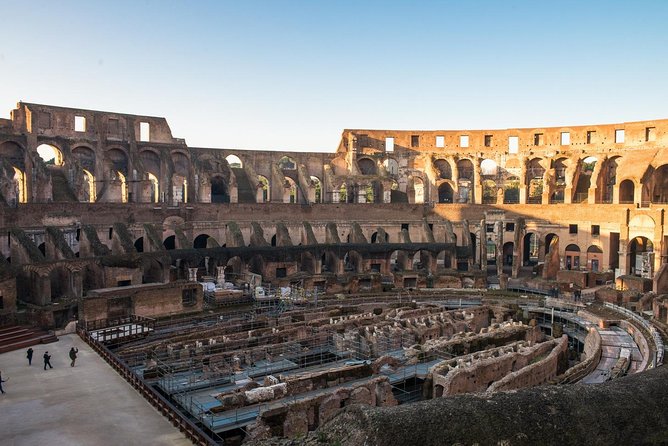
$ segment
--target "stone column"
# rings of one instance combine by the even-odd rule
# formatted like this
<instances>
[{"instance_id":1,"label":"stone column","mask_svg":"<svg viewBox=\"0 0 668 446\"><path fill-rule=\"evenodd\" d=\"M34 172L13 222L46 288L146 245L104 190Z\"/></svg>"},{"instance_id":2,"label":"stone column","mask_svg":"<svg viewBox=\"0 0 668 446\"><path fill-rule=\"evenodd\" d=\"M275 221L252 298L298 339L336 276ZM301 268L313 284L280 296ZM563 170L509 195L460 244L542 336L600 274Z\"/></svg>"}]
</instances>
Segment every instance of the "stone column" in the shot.
<instances>
[{"instance_id":1,"label":"stone column","mask_svg":"<svg viewBox=\"0 0 668 446\"><path fill-rule=\"evenodd\" d=\"M501 275L503 272L503 221L496 221L495 224L496 248L497 275Z\"/></svg>"},{"instance_id":2,"label":"stone column","mask_svg":"<svg viewBox=\"0 0 668 446\"><path fill-rule=\"evenodd\" d=\"M219 287L223 287L223 286L225 282L225 267L223 266L217 266L216 269L216 283Z\"/></svg>"},{"instance_id":3,"label":"stone column","mask_svg":"<svg viewBox=\"0 0 668 446\"><path fill-rule=\"evenodd\" d=\"M487 241L486 224L486 220L487 219L483 218L480 223L481 228L480 233L480 250L479 248L480 256L480 262L479 260L480 267L483 272L486 272L487 268Z\"/></svg>"},{"instance_id":4,"label":"stone column","mask_svg":"<svg viewBox=\"0 0 668 446\"><path fill-rule=\"evenodd\" d=\"M197 272L198 268L188 268L189 277L188 280L192 282L196 282L197 280Z\"/></svg>"}]
</instances>

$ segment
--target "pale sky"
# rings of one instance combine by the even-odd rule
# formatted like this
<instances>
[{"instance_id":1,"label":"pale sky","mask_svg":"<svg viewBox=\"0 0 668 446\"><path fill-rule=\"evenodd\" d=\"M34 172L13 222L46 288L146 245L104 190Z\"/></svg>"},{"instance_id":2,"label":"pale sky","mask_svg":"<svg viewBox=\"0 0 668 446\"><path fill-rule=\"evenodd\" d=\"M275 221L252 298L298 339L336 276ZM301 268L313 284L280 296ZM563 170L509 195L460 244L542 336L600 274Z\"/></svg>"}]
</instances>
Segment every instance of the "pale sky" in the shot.
<instances>
[{"instance_id":1,"label":"pale sky","mask_svg":"<svg viewBox=\"0 0 668 446\"><path fill-rule=\"evenodd\" d=\"M7 117L18 101L166 117L175 137L185 138L190 146L287 150L335 151L343 128L410 129L483 129L579 125L668 118L668 1L462 1L349 1L345 0L261 1L14 1L0 0L0 116Z\"/></svg>"}]
</instances>

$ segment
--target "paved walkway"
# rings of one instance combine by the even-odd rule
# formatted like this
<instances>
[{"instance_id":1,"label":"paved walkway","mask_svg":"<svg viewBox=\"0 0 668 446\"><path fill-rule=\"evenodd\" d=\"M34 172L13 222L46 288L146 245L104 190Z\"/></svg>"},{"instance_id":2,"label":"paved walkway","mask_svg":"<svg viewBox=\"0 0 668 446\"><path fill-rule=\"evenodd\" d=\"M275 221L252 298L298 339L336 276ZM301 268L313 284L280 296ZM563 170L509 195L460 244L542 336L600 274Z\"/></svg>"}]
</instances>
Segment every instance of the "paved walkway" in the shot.
<instances>
[{"instance_id":1,"label":"paved walkway","mask_svg":"<svg viewBox=\"0 0 668 446\"><path fill-rule=\"evenodd\" d=\"M6 394L0 396L0 446L34 446L38 445L61 446L92 445L98 446L137 445L151 445L184 446L192 444L76 335L60 336L59 342L32 347L35 351L32 366L28 367L24 350L0 354L0 367L3 379L8 380L3 386ZM72 346L79 348L79 355L75 368L70 367L68 353ZM43 370L42 354L48 350L52 357L51 362L53 369Z\"/></svg>"}]
</instances>

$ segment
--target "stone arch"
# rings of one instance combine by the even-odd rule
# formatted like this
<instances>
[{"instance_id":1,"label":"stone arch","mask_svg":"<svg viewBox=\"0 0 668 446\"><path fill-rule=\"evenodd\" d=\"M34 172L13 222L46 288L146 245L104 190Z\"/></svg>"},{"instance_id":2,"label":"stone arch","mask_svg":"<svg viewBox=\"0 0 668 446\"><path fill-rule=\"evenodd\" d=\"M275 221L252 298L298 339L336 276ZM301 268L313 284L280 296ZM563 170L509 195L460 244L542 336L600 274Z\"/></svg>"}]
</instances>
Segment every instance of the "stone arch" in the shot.
<instances>
[{"instance_id":1,"label":"stone arch","mask_svg":"<svg viewBox=\"0 0 668 446\"><path fill-rule=\"evenodd\" d=\"M341 185L336 192L336 198L337 198L336 202L341 203L346 203L348 199L348 192L346 183L345 182L341 184Z\"/></svg>"},{"instance_id":2,"label":"stone arch","mask_svg":"<svg viewBox=\"0 0 668 446\"><path fill-rule=\"evenodd\" d=\"M650 238L643 236L636 236L631 239L628 246L629 259L628 264L628 273L634 275L641 276L643 272L645 260L643 254L654 252L654 246L652 241ZM652 266L651 264L646 266L651 272Z\"/></svg>"},{"instance_id":3,"label":"stone arch","mask_svg":"<svg viewBox=\"0 0 668 446\"><path fill-rule=\"evenodd\" d=\"M211 189L210 194L210 203L230 203L230 196L227 183L222 175L214 175L210 180Z\"/></svg>"},{"instance_id":4,"label":"stone arch","mask_svg":"<svg viewBox=\"0 0 668 446\"><path fill-rule=\"evenodd\" d=\"M458 175L457 184L458 197L457 202L462 203L469 203L473 202L473 194L474 190L473 186L474 182L474 167L473 163L470 159L464 158L457 161L457 171Z\"/></svg>"},{"instance_id":5,"label":"stone arch","mask_svg":"<svg viewBox=\"0 0 668 446\"><path fill-rule=\"evenodd\" d=\"M405 271L407 267L407 263L408 257L406 252L402 250L396 250L392 252L391 251L389 260L390 268L390 272L396 272Z\"/></svg>"},{"instance_id":6,"label":"stone arch","mask_svg":"<svg viewBox=\"0 0 668 446\"><path fill-rule=\"evenodd\" d=\"M581 251L578 245L574 244L570 244L566 246L564 254L565 258L565 266L567 270L578 270L580 267L580 255Z\"/></svg>"},{"instance_id":7,"label":"stone arch","mask_svg":"<svg viewBox=\"0 0 668 446\"><path fill-rule=\"evenodd\" d=\"M600 271L602 265L603 259L603 252L600 246L592 245L587 248L587 263L588 269L594 272Z\"/></svg>"},{"instance_id":8,"label":"stone arch","mask_svg":"<svg viewBox=\"0 0 668 446\"><path fill-rule=\"evenodd\" d=\"M419 250L412 255L411 262L411 269L414 271L423 271L427 273L431 273L432 261L432 255L429 251L423 250Z\"/></svg>"},{"instance_id":9,"label":"stone arch","mask_svg":"<svg viewBox=\"0 0 668 446\"><path fill-rule=\"evenodd\" d=\"M414 199L414 203L421 204L425 202L425 192L424 181L419 177L413 177Z\"/></svg>"},{"instance_id":10,"label":"stone arch","mask_svg":"<svg viewBox=\"0 0 668 446\"><path fill-rule=\"evenodd\" d=\"M142 267L143 276L142 277L142 283L159 283L164 282L164 265L160 261L155 258L151 258L149 257L144 260Z\"/></svg>"},{"instance_id":11,"label":"stone arch","mask_svg":"<svg viewBox=\"0 0 668 446\"><path fill-rule=\"evenodd\" d=\"M438 187L438 203L453 203L454 199L454 192L452 186L447 182L442 182Z\"/></svg>"},{"instance_id":12,"label":"stone arch","mask_svg":"<svg viewBox=\"0 0 668 446\"><path fill-rule=\"evenodd\" d=\"M230 168L243 168L243 163L242 161L238 156L234 154L230 154L225 157L225 159L227 162Z\"/></svg>"},{"instance_id":13,"label":"stone arch","mask_svg":"<svg viewBox=\"0 0 668 446\"><path fill-rule=\"evenodd\" d=\"M651 193L648 200L653 203L664 204L668 203L668 164L664 164L657 168L653 173L649 182L649 186L651 189Z\"/></svg>"},{"instance_id":14,"label":"stone arch","mask_svg":"<svg viewBox=\"0 0 668 446\"><path fill-rule=\"evenodd\" d=\"M629 179L624 179L626 180L621 181L619 187L619 204L629 204L634 203L635 199L635 184L633 180Z\"/></svg>"},{"instance_id":15,"label":"stone arch","mask_svg":"<svg viewBox=\"0 0 668 446\"><path fill-rule=\"evenodd\" d=\"M344 254L343 261L344 271L358 273L362 272L363 264L363 258L361 254L354 250L351 250Z\"/></svg>"},{"instance_id":16,"label":"stone arch","mask_svg":"<svg viewBox=\"0 0 668 446\"><path fill-rule=\"evenodd\" d=\"M322 181L316 176L310 175L311 186L313 189L313 203L323 203L323 198Z\"/></svg>"},{"instance_id":17,"label":"stone arch","mask_svg":"<svg viewBox=\"0 0 668 446\"><path fill-rule=\"evenodd\" d=\"M269 202L271 198L270 193L269 181L266 177L262 175L258 175L258 182L257 197L256 199L258 203L264 203Z\"/></svg>"},{"instance_id":18,"label":"stone arch","mask_svg":"<svg viewBox=\"0 0 668 446\"><path fill-rule=\"evenodd\" d=\"M225 276L229 278L236 277L240 276L243 271L243 261L239 256L235 256L227 260L225 264Z\"/></svg>"},{"instance_id":19,"label":"stone arch","mask_svg":"<svg viewBox=\"0 0 668 446\"><path fill-rule=\"evenodd\" d=\"M82 172L83 180L82 189L81 194L80 201L94 203L97 197L96 192L96 181L94 175L89 171L84 168Z\"/></svg>"},{"instance_id":20,"label":"stone arch","mask_svg":"<svg viewBox=\"0 0 668 446\"><path fill-rule=\"evenodd\" d=\"M172 250L176 249L176 237L175 235L171 235L167 237L163 240L163 245L166 250Z\"/></svg>"},{"instance_id":21,"label":"stone arch","mask_svg":"<svg viewBox=\"0 0 668 446\"><path fill-rule=\"evenodd\" d=\"M321 260L322 265L321 269L323 273L327 272L332 273L338 273L338 264L339 260L337 255L331 251L327 250L322 253Z\"/></svg>"},{"instance_id":22,"label":"stone arch","mask_svg":"<svg viewBox=\"0 0 668 446\"><path fill-rule=\"evenodd\" d=\"M55 266L49 271L49 276L51 295L51 301L55 301L69 297L75 297L70 295L70 289L69 285L71 279L69 270L63 266Z\"/></svg>"},{"instance_id":23,"label":"stone arch","mask_svg":"<svg viewBox=\"0 0 668 446\"><path fill-rule=\"evenodd\" d=\"M383 165L388 175L398 175L398 169L399 171L398 163L394 158L388 157L390 158L385 159L383 163Z\"/></svg>"},{"instance_id":24,"label":"stone arch","mask_svg":"<svg viewBox=\"0 0 668 446\"><path fill-rule=\"evenodd\" d=\"M437 270L443 270L452 268L452 257L451 253L446 250L441 250L437 255L436 260L436 264Z\"/></svg>"},{"instance_id":25,"label":"stone arch","mask_svg":"<svg viewBox=\"0 0 668 446\"><path fill-rule=\"evenodd\" d=\"M198 235L193 242L193 249L204 249L212 247L210 243L215 246L217 243L214 238L208 234L204 233ZM208 240L211 239L212 243Z\"/></svg>"},{"instance_id":26,"label":"stone arch","mask_svg":"<svg viewBox=\"0 0 668 446\"><path fill-rule=\"evenodd\" d=\"M252 273L258 274L264 277L265 262L262 256L258 254L256 254L249 260L248 265L248 271Z\"/></svg>"},{"instance_id":27,"label":"stone arch","mask_svg":"<svg viewBox=\"0 0 668 446\"><path fill-rule=\"evenodd\" d=\"M591 180L596 165L599 159L593 155L588 157L584 158L580 164L578 173L577 182L574 188L573 203L579 203L586 202L588 198L588 191L592 185Z\"/></svg>"},{"instance_id":28,"label":"stone arch","mask_svg":"<svg viewBox=\"0 0 668 446\"><path fill-rule=\"evenodd\" d=\"M286 155L279 159L278 163L277 163L279 168L283 170L296 170L297 168L297 164L295 160L291 157Z\"/></svg>"},{"instance_id":29,"label":"stone arch","mask_svg":"<svg viewBox=\"0 0 668 446\"><path fill-rule=\"evenodd\" d=\"M437 159L433 161L433 165L435 169L438 174L438 179L451 180L452 178L452 167L449 161L445 159Z\"/></svg>"},{"instance_id":30,"label":"stone arch","mask_svg":"<svg viewBox=\"0 0 668 446\"><path fill-rule=\"evenodd\" d=\"M316 262L315 258L313 254L305 251L301 254L300 265L300 271L305 272L312 275L316 274Z\"/></svg>"},{"instance_id":31,"label":"stone arch","mask_svg":"<svg viewBox=\"0 0 668 446\"><path fill-rule=\"evenodd\" d=\"M179 151L176 151L171 153L171 158L174 170L171 181L172 191L172 200L173 204L184 203L189 203L188 182L190 167L190 160L186 155Z\"/></svg>"},{"instance_id":32,"label":"stone arch","mask_svg":"<svg viewBox=\"0 0 668 446\"><path fill-rule=\"evenodd\" d=\"M512 266L513 262L513 260L514 242L508 242L504 243L502 248L503 258L503 265L506 266Z\"/></svg>"},{"instance_id":33,"label":"stone arch","mask_svg":"<svg viewBox=\"0 0 668 446\"><path fill-rule=\"evenodd\" d=\"M62 166L64 162L62 151L56 146L50 143L43 143L37 146L36 151L45 163L45 164L49 165Z\"/></svg>"},{"instance_id":34,"label":"stone arch","mask_svg":"<svg viewBox=\"0 0 668 446\"><path fill-rule=\"evenodd\" d=\"M297 189L297 185L295 181L291 178L285 175L284 193L283 198L283 203L297 203L298 201Z\"/></svg>"},{"instance_id":35,"label":"stone arch","mask_svg":"<svg viewBox=\"0 0 668 446\"><path fill-rule=\"evenodd\" d=\"M617 183L617 176L618 160L622 157L618 156L612 156L603 162L602 167L597 179L597 188L596 203L613 203L614 188Z\"/></svg>"},{"instance_id":36,"label":"stone arch","mask_svg":"<svg viewBox=\"0 0 668 446\"><path fill-rule=\"evenodd\" d=\"M504 193L503 200L504 204L515 204L519 203L520 191L520 182L519 178L515 176L512 176L505 180L504 185Z\"/></svg>"},{"instance_id":37,"label":"stone arch","mask_svg":"<svg viewBox=\"0 0 668 446\"><path fill-rule=\"evenodd\" d=\"M135 240L134 245L135 248L137 252L141 253L144 252L144 237L142 236Z\"/></svg>"},{"instance_id":38,"label":"stone arch","mask_svg":"<svg viewBox=\"0 0 668 446\"><path fill-rule=\"evenodd\" d=\"M80 145L72 149L72 154L73 156L83 168L91 172L96 172L96 155L93 149L89 147L84 145Z\"/></svg>"},{"instance_id":39,"label":"stone arch","mask_svg":"<svg viewBox=\"0 0 668 446\"><path fill-rule=\"evenodd\" d=\"M553 161L554 183L550 185L551 188L550 203L564 203L565 199L566 176L567 168L566 164L568 159L564 157L561 157Z\"/></svg>"},{"instance_id":40,"label":"stone arch","mask_svg":"<svg viewBox=\"0 0 668 446\"><path fill-rule=\"evenodd\" d=\"M362 175L377 175L377 169L376 162L369 158L365 157L357 160L359 170Z\"/></svg>"},{"instance_id":41,"label":"stone arch","mask_svg":"<svg viewBox=\"0 0 668 446\"><path fill-rule=\"evenodd\" d=\"M527 162L526 175L526 186L528 187L527 196L527 203L531 203L538 204L542 203L543 181L545 170L541 163L542 159L540 158L533 158Z\"/></svg>"},{"instance_id":42,"label":"stone arch","mask_svg":"<svg viewBox=\"0 0 668 446\"><path fill-rule=\"evenodd\" d=\"M527 232L523 238L523 253L522 257L524 266L530 266L537 265L539 257L539 238L537 233L533 232Z\"/></svg>"},{"instance_id":43,"label":"stone arch","mask_svg":"<svg viewBox=\"0 0 668 446\"><path fill-rule=\"evenodd\" d=\"M483 159L480 164L481 172L481 176L496 176L498 172L498 165L495 160L489 159Z\"/></svg>"}]
</instances>

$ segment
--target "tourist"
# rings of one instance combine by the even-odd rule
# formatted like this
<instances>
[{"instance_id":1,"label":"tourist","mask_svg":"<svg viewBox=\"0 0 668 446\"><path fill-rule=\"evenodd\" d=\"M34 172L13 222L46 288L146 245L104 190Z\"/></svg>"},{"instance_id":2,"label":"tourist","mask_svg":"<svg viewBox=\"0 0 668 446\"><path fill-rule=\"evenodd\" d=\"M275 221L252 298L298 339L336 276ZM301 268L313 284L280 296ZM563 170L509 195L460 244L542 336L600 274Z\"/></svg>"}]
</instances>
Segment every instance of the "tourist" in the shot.
<instances>
[{"instance_id":1,"label":"tourist","mask_svg":"<svg viewBox=\"0 0 668 446\"><path fill-rule=\"evenodd\" d=\"M3 395L4 394L6 393L2 387L2 383L7 382L7 380L3 380L2 378L1 371L0 372L0 391Z\"/></svg>"},{"instance_id":2,"label":"tourist","mask_svg":"<svg viewBox=\"0 0 668 446\"><path fill-rule=\"evenodd\" d=\"M27 351L27 357L29 365L30 366L32 361L33 355L34 350L30 347Z\"/></svg>"},{"instance_id":3,"label":"tourist","mask_svg":"<svg viewBox=\"0 0 668 446\"><path fill-rule=\"evenodd\" d=\"M76 349L73 347L72 347L69 352L69 356L71 360L71 367L74 367L78 352L78 349Z\"/></svg>"},{"instance_id":4,"label":"tourist","mask_svg":"<svg viewBox=\"0 0 668 446\"><path fill-rule=\"evenodd\" d=\"M44 364L44 369L45 371L48 364L49 368L53 368L50 362L51 355L48 354L48 351L46 351L43 356Z\"/></svg>"}]
</instances>

